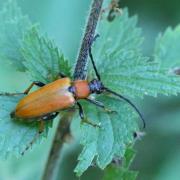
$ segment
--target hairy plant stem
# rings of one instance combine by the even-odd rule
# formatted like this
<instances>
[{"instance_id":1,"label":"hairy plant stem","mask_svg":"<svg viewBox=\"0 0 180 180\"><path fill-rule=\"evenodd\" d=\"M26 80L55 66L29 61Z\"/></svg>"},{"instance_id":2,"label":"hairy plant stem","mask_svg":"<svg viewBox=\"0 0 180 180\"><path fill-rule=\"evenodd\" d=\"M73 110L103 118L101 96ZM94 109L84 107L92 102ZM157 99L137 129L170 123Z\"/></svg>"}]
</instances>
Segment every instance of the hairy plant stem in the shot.
<instances>
[{"instance_id":1,"label":"hairy plant stem","mask_svg":"<svg viewBox=\"0 0 180 180\"><path fill-rule=\"evenodd\" d=\"M88 56L89 51L89 47L90 47L92 42L95 35L95 31L97 24L101 11L103 0L93 0L93 1L89 18L88 19L88 20L85 32L81 46L77 61L75 68L74 74L74 78L75 80L80 79L86 79L87 75Z\"/></svg>"},{"instance_id":2,"label":"hairy plant stem","mask_svg":"<svg viewBox=\"0 0 180 180\"><path fill-rule=\"evenodd\" d=\"M89 48L91 44L95 34L95 31L100 14L102 5L103 4L103 0L93 0L90 11L90 15L89 15L86 27L85 32L76 64L74 74L74 79L85 79L87 75L87 68L86 70L88 63L88 56ZM66 137L70 135L70 123L73 115L74 114L70 112L63 116L58 125L58 127L56 131L51 149L49 155L44 172L42 179L43 180L48 180L53 178L54 172L58 163L60 154Z\"/></svg>"},{"instance_id":3,"label":"hairy plant stem","mask_svg":"<svg viewBox=\"0 0 180 180\"><path fill-rule=\"evenodd\" d=\"M74 116L74 111L72 110L70 110L62 116L57 128L56 131L54 138L49 155L48 159L46 163L46 168L45 166L44 173L42 179L43 180L48 180L53 179L55 169L56 169L59 159L60 154L63 146L64 142L66 142L66 139L71 136L70 128L70 124L73 114Z\"/></svg>"}]
</instances>

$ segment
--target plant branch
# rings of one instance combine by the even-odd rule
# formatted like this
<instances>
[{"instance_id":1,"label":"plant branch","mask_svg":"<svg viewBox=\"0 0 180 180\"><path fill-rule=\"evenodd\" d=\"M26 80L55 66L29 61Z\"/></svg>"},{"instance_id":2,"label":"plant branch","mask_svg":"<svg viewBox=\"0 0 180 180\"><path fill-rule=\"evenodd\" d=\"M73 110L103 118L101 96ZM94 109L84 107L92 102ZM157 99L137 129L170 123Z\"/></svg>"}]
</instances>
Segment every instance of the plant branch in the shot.
<instances>
[{"instance_id":1,"label":"plant branch","mask_svg":"<svg viewBox=\"0 0 180 180\"><path fill-rule=\"evenodd\" d=\"M58 125L56 132L49 155L44 172L42 179L43 180L47 180L52 179L52 178L54 174L54 170L55 170L58 163L59 157L60 156L63 145L67 138L71 136L70 129L70 123L72 118L74 114L74 110L69 110L61 119Z\"/></svg>"},{"instance_id":2,"label":"plant branch","mask_svg":"<svg viewBox=\"0 0 180 180\"><path fill-rule=\"evenodd\" d=\"M97 24L101 10L103 0L93 0L92 7L91 5L90 15L89 15L87 24L84 36L79 54L76 65L74 73L74 79L85 79L86 77L87 70L86 69L88 62L88 60L87 60L89 48L94 37ZM52 145L46 165L42 179L43 180L47 180L52 179L53 175L58 163L60 154L66 137L70 135L70 123L74 113L74 110L73 112L69 112L64 116L63 116L58 125Z\"/></svg>"},{"instance_id":3,"label":"plant branch","mask_svg":"<svg viewBox=\"0 0 180 180\"><path fill-rule=\"evenodd\" d=\"M85 32L81 46L79 54L75 68L74 74L74 78L75 80L80 79L86 79L87 74L88 56L89 49L93 40L93 39L95 35L95 31L100 14L102 6L103 0L93 0L92 6L91 7L90 16L89 16Z\"/></svg>"}]
</instances>

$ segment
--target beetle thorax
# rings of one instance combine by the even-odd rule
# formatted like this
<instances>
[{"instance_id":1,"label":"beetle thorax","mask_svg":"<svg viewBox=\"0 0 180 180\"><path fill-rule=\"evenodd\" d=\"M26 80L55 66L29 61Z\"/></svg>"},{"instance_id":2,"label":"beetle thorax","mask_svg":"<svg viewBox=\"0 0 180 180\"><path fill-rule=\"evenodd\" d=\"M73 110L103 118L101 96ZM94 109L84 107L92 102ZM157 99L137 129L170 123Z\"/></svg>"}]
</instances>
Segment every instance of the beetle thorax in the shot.
<instances>
[{"instance_id":1,"label":"beetle thorax","mask_svg":"<svg viewBox=\"0 0 180 180\"><path fill-rule=\"evenodd\" d=\"M88 97L89 95L94 93L99 94L103 92L104 91L104 87L101 81L100 81L96 79L95 79L90 82L89 82L85 80L77 80L73 82L72 86L69 87L69 91L74 94L74 95L76 99L83 99Z\"/></svg>"},{"instance_id":2,"label":"beetle thorax","mask_svg":"<svg viewBox=\"0 0 180 180\"><path fill-rule=\"evenodd\" d=\"M76 99L82 99L87 98L90 94L91 93L90 90L88 83L86 80L78 80L74 81L72 85L69 89L69 91L73 93Z\"/></svg>"}]
</instances>

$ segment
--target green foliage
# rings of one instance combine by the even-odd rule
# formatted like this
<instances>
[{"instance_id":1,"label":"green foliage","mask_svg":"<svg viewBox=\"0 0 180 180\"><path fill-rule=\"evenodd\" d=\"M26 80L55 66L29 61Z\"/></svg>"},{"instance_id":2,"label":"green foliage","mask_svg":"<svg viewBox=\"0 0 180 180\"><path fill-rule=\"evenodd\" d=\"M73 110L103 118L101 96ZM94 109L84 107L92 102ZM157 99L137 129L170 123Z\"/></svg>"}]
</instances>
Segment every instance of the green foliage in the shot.
<instances>
[{"instance_id":1,"label":"green foliage","mask_svg":"<svg viewBox=\"0 0 180 180\"><path fill-rule=\"evenodd\" d=\"M123 15L118 17L111 23L104 20L99 23L98 33L102 36L97 41L93 52L94 58L97 62L104 84L109 87L126 96L137 97L142 97L146 95L156 96L158 93L167 95L176 94L180 91L179 83L180 79L173 75L168 75L167 72L168 67L161 65L163 59L158 56L152 61L142 55L142 40L141 30L136 27L137 21L136 17L129 18L127 10L125 9ZM78 159L79 161L75 169L76 175L80 175L94 162L103 170L114 158L123 159L127 148L134 143L133 133L138 130L138 125L137 120L139 117L129 105L107 94L95 98L103 103L110 109L116 111L116 113L107 113L95 106L84 103L85 113L88 119L94 123L101 124L100 128L95 128L84 123L81 127L81 143L83 146L83 150ZM23 16L15 4L13 7L11 1L1 13L0 17L3 28L0 31L0 39L4 46L0 44L1 56L9 60L20 70L27 70L30 74L33 80L38 80L46 83L55 80L60 71L70 76L70 68L62 53L58 49L48 38L40 34L36 26L30 27L29 21ZM13 121L9 116L22 96L18 95L0 94L0 108L2 112L0 115L0 136L2 140L0 144L0 151L2 156L6 156L10 153L15 152L16 154L20 152L34 136L37 131L34 124L27 125ZM121 168L110 168L107 170L109 175L115 175L123 177L125 179L135 179L137 174L128 170L131 159L132 152L128 152L125 157L125 162ZM10 33L12 29L14 33Z\"/></svg>"},{"instance_id":2,"label":"green foliage","mask_svg":"<svg viewBox=\"0 0 180 180\"><path fill-rule=\"evenodd\" d=\"M131 164L132 160L133 161L135 154L135 152L130 148L129 147L126 151L124 158L123 157L121 168L120 166L110 165L105 169L103 180L135 180L138 174L138 173L134 171L130 171L129 168Z\"/></svg>"},{"instance_id":3,"label":"green foliage","mask_svg":"<svg viewBox=\"0 0 180 180\"><path fill-rule=\"evenodd\" d=\"M14 110L16 106L18 101L25 95L21 94L11 94L3 93L5 94L0 94L0 107L1 111L0 116L0 141L1 139L0 148L1 157L5 158L11 154L13 153L14 154L18 156L25 149L26 145L30 142L37 132L37 130L35 124L31 123L29 124L25 124L11 119L10 114Z\"/></svg>"},{"instance_id":4,"label":"green foliage","mask_svg":"<svg viewBox=\"0 0 180 180\"><path fill-rule=\"evenodd\" d=\"M20 51L21 46L24 33L31 25L30 21L27 17L22 15L20 8L17 6L16 1L11 1L9 0L4 6L0 12L0 59L6 62L7 59L9 63L10 63L16 68L21 71L24 71L25 69L24 65L22 63L23 59L24 59Z\"/></svg>"},{"instance_id":5,"label":"green foliage","mask_svg":"<svg viewBox=\"0 0 180 180\"><path fill-rule=\"evenodd\" d=\"M0 15L1 22L6 24L3 24L3 30L4 34L0 35L3 39L5 43L3 48L8 51L4 52L4 57L8 58L9 61L11 61L13 66L19 70L25 70L30 73L33 80L38 80L47 83L52 81L58 78L58 73L61 72L70 76L70 69L67 62L52 41L51 41L46 37L40 36L36 26L28 29L23 29L28 24L24 24L25 20L28 20L22 14L16 3L9 1ZM0 136L2 139L0 146L1 152L2 150L1 157L6 157L9 153L13 153L17 155L21 153L33 138L38 131L37 127L37 123L19 123L10 118L10 114L15 108L18 101L22 98L22 94L17 95L11 94L0 94L0 105L2 106L0 116L0 122L1 120L0 129ZM13 30L13 26L15 26L15 30L21 29L21 34L15 31L11 32L11 33L7 31ZM7 16L8 21L7 22L3 20L3 16ZM47 131L50 124L51 126L51 122L46 123ZM17 136L14 136L15 132L17 132ZM15 38L10 40L11 37ZM9 25L12 25L11 29ZM11 46L9 44L11 41ZM11 50L7 49L11 48ZM46 130L44 134L46 134ZM1 41L0 46L1 48ZM15 17L15 19L12 18ZM16 24L13 23L16 22ZM16 54L13 53L16 52Z\"/></svg>"},{"instance_id":6,"label":"green foliage","mask_svg":"<svg viewBox=\"0 0 180 180\"><path fill-rule=\"evenodd\" d=\"M167 95L171 94L175 94L180 91L180 87L178 84L180 81L176 76L167 75L167 72L159 67L160 62L156 61L153 62L142 56L141 50L142 46L141 30L136 27L137 21L136 17L129 18L127 10L125 9L122 16L118 17L111 24L104 20L99 24L98 32L101 36L97 41L93 53L97 62L102 79L105 85L126 96L137 96L142 97L145 95L150 95L155 96L159 93ZM110 114L100 113L99 109L91 107L86 107L86 113L88 117L101 123L102 128L92 130L90 127L86 129L82 127L82 134L83 134L81 142L84 146L83 150L79 157L79 163L75 170L79 176L86 170L93 160L92 153L94 153L93 157L96 158L96 163L102 170L111 162L114 157L123 158L127 145L133 143L133 134L137 129L137 117L133 116L132 108L129 112L125 107L124 101L122 104L118 104L118 101L114 99L108 99L107 97L100 102L105 102L106 106L109 107L118 112L117 116ZM87 158L89 157L89 153L91 153L89 160Z\"/></svg>"},{"instance_id":7,"label":"green foliage","mask_svg":"<svg viewBox=\"0 0 180 180\"><path fill-rule=\"evenodd\" d=\"M55 43L39 33L38 28L35 26L32 27L32 25L27 17L22 15L20 8L17 6L16 1L8 1L4 6L3 10L0 13L0 26L3 28L0 28L0 56L2 60L8 60L14 67L21 71L27 70L32 76L33 80L37 80L41 81L45 83L51 82L57 78L59 71L70 77L70 69L67 61L62 54L55 45ZM35 66L37 62L40 66Z\"/></svg>"},{"instance_id":8,"label":"green foliage","mask_svg":"<svg viewBox=\"0 0 180 180\"><path fill-rule=\"evenodd\" d=\"M127 169L119 168L121 167L116 167L112 165L108 167L106 171L106 174L103 180L135 180L137 177L137 173L132 171L128 171Z\"/></svg>"},{"instance_id":9,"label":"green foliage","mask_svg":"<svg viewBox=\"0 0 180 180\"><path fill-rule=\"evenodd\" d=\"M136 27L137 21L137 17L133 17L129 18L128 15L127 9L124 9L122 15L116 18L111 24L106 21L102 21L99 26L98 32L101 36L97 41L93 53L96 61L97 61L100 73L102 75L102 79L105 84L106 85L126 96L139 97L143 97L144 95L155 96L159 94L171 95L172 94L176 95L180 90L180 79L172 75L168 75L166 70L160 66L161 62L159 59L152 61L147 58L142 56L142 43L143 41L141 31L140 29Z\"/></svg>"},{"instance_id":10,"label":"green foliage","mask_svg":"<svg viewBox=\"0 0 180 180\"><path fill-rule=\"evenodd\" d=\"M64 56L60 53L58 49L53 42L46 37L39 34L39 32L36 27L32 27L26 34L23 41L22 49L22 53L24 58L24 62L23 63L27 69L33 79L36 80L46 83L51 82L56 79L58 78L58 73L63 73L68 76L70 76L70 69L67 60L65 60Z\"/></svg>"},{"instance_id":11,"label":"green foliage","mask_svg":"<svg viewBox=\"0 0 180 180\"><path fill-rule=\"evenodd\" d=\"M180 50L179 52L180 46L180 42L179 44L180 38L180 26L179 24L176 28L172 29L173 28L168 28L165 32L164 34L160 34L156 41L154 56L155 56L156 60L161 62L160 66L162 67L160 68L164 68L170 71L167 72L169 72L172 70L180 67Z\"/></svg>"},{"instance_id":12,"label":"green foliage","mask_svg":"<svg viewBox=\"0 0 180 180\"><path fill-rule=\"evenodd\" d=\"M81 175L91 164L93 159L96 157L96 163L102 170L112 161L114 157L121 158L123 157L126 149L127 145L134 143L133 133L138 130L137 119L138 115L126 104L125 103L111 97L106 96L102 95L102 96L97 98L97 100L104 103L106 107L119 113L109 113L111 114L106 113L102 110L93 105L88 104L84 105L85 109L85 113L88 119L93 122L97 124L101 124L101 128L95 128L88 125L82 125L81 136L81 143L84 147L82 152L78 158L79 162L75 170L78 175Z\"/></svg>"},{"instance_id":13,"label":"green foliage","mask_svg":"<svg viewBox=\"0 0 180 180\"><path fill-rule=\"evenodd\" d=\"M22 119L19 119L15 118L13 120L10 116L11 112L13 112L14 111L16 106L20 99L24 98L24 94L20 93L13 94L11 93L1 93L0 96L0 107L1 111L0 116L0 140L1 138L0 148L1 158L6 158L10 155L15 154L13 155L19 156L25 149L36 135L37 135L38 131L38 125L37 121L31 122L27 122ZM38 137L46 136L48 131L48 129L51 125L51 122L47 123L46 122L46 126L45 131Z\"/></svg>"}]
</instances>

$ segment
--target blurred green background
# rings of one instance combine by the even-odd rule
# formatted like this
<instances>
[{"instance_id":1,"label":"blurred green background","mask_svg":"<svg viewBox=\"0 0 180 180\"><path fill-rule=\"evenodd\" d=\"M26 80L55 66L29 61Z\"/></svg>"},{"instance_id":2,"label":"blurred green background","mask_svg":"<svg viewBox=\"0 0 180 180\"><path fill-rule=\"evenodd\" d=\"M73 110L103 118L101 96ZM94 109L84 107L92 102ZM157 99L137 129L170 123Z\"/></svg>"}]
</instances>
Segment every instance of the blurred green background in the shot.
<instances>
[{"instance_id":1,"label":"blurred green background","mask_svg":"<svg viewBox=\"0 0 180 180\"><path fill-rule=\"evenodd\" d=\"M145 98L143 102L138 102L148 121L147 124L146 135L142 140L137 142L135 146L137 151L137 155L131 169L139 171L138 180L180 180L180 129L180 97L161 97L156 99L148 97ZM34 22L39 22L41 27L42 32L46 32L54 40L69 59L76 59L76 55L80 42L82 30L84 27L85 20L91 0L73 0L69 1L61 0L19 0L18 2L24 13L29 15L30 19ZM144 52L146 55L153 56L153 51L155 39L159 32L163 32L167 26L175 27L180 21L180 0L174 0L169 1L165 0L153 0L149 1L141 0L122 0L121 7L128 6L131 15L138 14L139 18L139 26L142 27L145 38L144 47ZM13 157L7 160L0 160L0 180L23 180L40 179L51 144L54 131L52 128L47 140L44 140L40 145L35 147L32 151L27 153L24 157L17 159ZM24 74L15 72L12 67L0 61L0 90L11 92L22 91L29 85L29 79ZM57 168L59 171L58 180L70 180L77 179L73 172L73 168L75 167L78 153L80 152L80 148L76 142L64 145L63 156ZM103 175L101 171L93 167L82 176L80 180L100 180ZM1 7L5 0L0 0Z\"/></svg>"}]
</instances>

